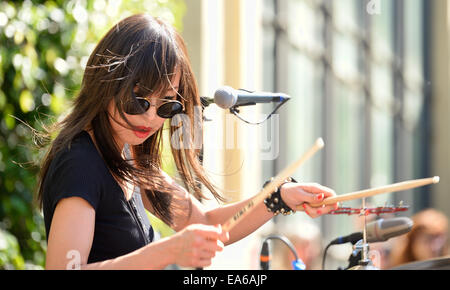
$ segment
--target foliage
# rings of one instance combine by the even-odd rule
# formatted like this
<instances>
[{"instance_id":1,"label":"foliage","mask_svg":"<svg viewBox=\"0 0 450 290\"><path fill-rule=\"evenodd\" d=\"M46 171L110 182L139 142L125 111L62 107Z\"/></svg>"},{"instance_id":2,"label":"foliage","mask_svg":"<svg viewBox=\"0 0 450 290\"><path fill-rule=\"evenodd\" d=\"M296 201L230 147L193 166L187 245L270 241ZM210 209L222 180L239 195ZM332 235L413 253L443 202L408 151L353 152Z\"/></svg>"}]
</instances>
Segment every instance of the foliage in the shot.
<instances>
[{"instance_id":1,"label":"foliage","mask_svg":"<svg viewBox=\"0 0 450 290\"><path fill-rule=\"evenodd\" d=\"M146 13L163 18L180 30L182 17L185 8L183 0L141 0L127 1L113 0L29 1L1 1L0 6L0 196L0 229L6 230L0 232L0 268L24 268L27 264L43 266L45 262L46 241L43 219L34 202L34 195L38 171L37 163L45 152L33 150L33 142L30 129L17 119L21 120L32 127L39 130L43 123L54 122L66 114L71 100L76 94L80 84L84 67L91 51L106 31L121 19L135 13Z\"/></svg>"},{"instance_id":2,"label":"foliage","mask_svg":"<svg viewBox=\"0 0 450 290\"><path fill-rule=\"evenodd\" d=\"M0 269L24 269L24 262L23 258L20 253L20 249L16 238L12 235L0 229Z\"/></svg>"}]
</instances>

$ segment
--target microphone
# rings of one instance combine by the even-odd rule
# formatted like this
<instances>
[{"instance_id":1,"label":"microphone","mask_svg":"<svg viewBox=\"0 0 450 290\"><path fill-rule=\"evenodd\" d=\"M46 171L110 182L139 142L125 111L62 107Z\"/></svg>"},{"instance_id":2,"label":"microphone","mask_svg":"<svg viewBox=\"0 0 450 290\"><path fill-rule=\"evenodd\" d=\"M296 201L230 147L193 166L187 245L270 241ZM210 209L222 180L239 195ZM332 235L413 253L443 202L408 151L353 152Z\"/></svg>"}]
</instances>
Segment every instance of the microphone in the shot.
<instances>
[{"instance_id":1,"label":"microphone","mask_svg":"<svg viewBox=\"0 0 450 290\"><path fill-rule=\"evenodd\" d=\"M255 92L251 92L243 90L237 90L232 88L228 86L224 86L218 89L217 89L214 95L214 103L220 107L224 109L229 109L233 107L242 106L255 105L259 103L284 102L289 100L291 98L287 95L282 93Z\"/></svg>"},{"instance_id":2,"label":"microphone","mask_svg":"<svg viewBox=\"0 0 450 290\"><path fill-rule=\"evenodd\" d=\"M386 241L391 238L407 233L412 230L413 225L413 221L406 217L396 217L398 218L387 219L389 220L380 219L367 224L366 230L367 236L367 241L373 243Z\"/></svg>"},{"instance_id":3,"label":"microphone","mask_svg":"<svg viewBox=\"0 0 450 290\"><path fill-rule=\"evenodd\" d=\"M373 243L386 241L391 238L404 234L408 232L412 229L413 224L412 220L406 217L396 217L398 218L387 219L389 220L381 219L368 223L366 227L366 237L368 243ZM329 243L331 245L341 244L351 242L354 246L359 240L363 239L363 232L357 232L346 236L339 237Z\"/></svg>"},{"instance_id":4,"label":"microphone","mask_svg":"<svg viewBox=\"0 0 450 290\"><path fill-rule=\"evenodd\" d=\"M411 219L404 217L398 217L387 220L381 219L371 222L366 225L366 243L373 243L386 241L391 238L404 234L408 232L412 229L413 223ZM326 247L324 251L322 263L322 269L325 269L325 264L326 254L329 247L333 245L342 244L350 242L354 245L359 241L363 239L363 232L357 232L346 236L339 237L329 243Z\"/></svg>"}]
</instances>

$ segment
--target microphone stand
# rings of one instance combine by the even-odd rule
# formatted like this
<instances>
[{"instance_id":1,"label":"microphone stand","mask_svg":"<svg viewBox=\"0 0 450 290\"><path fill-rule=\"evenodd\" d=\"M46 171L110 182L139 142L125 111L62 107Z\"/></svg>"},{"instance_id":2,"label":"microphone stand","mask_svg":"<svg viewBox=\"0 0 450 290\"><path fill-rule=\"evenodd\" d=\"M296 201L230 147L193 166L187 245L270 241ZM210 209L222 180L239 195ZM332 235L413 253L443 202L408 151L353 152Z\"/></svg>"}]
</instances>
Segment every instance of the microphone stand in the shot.
<instances>
[{"instance_id":1,"label":"microphone stand","mask_svg":"<svg viewBox=\"0 0 450 290\"><path fill-rule=\"evenodd\" d=\"M360 213L364 215L364 220L363 239L359 241L355 244L353 252L349 259L350 263L348 270L380 270L374 266L369 256L369 244L367 243L366 220L366 216L365 197L362 200L362 212ZM353 266L352 264L355 260L351 258L357 256L355 257L361 256L361 258L358 263L358 264Z\"/></svg>"},{"instance_id":2,"label":"microphone stand","mask_svg":"<svg viewBox=\"0 0 450 290\"><path fill-rule=\"evenodd\" d=\"M354 247L354 251L352 253L349 258L350 265L345 269L347 270L379 270L379 268L375 267L372 262L368 257L369 245L362 240L361 240L356 243Z\"/></svg>"},{"instance_id":3,"label":"microphone stand","mask_svg":"<svg viewBox=\"0 0 450 290\"><path fill-rule=\"evenodd\" d=\"M239 107L256 105L255 101L244 104L237 105L230 108L229 111L242 121L248 124L255 125L259 125L271 118L276 111L291 98L287 97L280 102L272 112L272 113L267 116L264 120L257 122L251 122L246 120L239 115ZM205 108L214 103L214 100L207 97L199 97L202 105L202 114ZM291 252L293 250L292 245L293 244L289 245L290 242L283 237L277 236L272 236L267 239L280 239L291 248ZM293 263L294 267L302 268L303 266L299 259L296 259L297 264ZM200 151L200 163L203 164L203 146ZM203 121L213 121L210 119L208 119L203 116ZM196 270L204 270L200 267L197 267ZM294 249L294 253L297 257L295 250ZM245 90L243 90L249 92L251 91Z\"/></svg>"}]
</instances>

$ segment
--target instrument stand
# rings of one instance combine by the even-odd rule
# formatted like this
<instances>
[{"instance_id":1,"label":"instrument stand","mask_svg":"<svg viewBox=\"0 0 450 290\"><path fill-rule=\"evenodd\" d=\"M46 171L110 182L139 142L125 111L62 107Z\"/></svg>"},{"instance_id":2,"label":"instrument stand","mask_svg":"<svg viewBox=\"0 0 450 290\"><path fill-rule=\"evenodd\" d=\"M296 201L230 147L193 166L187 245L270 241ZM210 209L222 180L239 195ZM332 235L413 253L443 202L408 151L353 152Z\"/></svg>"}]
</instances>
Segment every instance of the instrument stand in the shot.
<instances>
[{"instance_id":1,"label":"instrument stand","mask_svg":"<svg viewBox=\"0 0 450 290\"><path fill-rule=\"evenodd\" d=\"M364 217L364 222L363 239L359 241L355 244L353 253L349 259L351 263L348 269L351 270L380 270L375 267L369 257L369 244L367 243L366 222L366 214L365 197L362 200L362 209L361 213ZM351 257L357 257L361 255L358 265L353 265L355 260Z\"/></svg>"},{"instance_id":2,"label":"instrument stand","mask_svg":"<svg viewBox=\"0 0 450 290\"><path fill-rule=\"evenodd\" d=\"M369 249L369 244L365 243L364 244L364 240L360 240L355 244L353 252L349 258L350 263L347 269L350 270L379 270L379 268L375 267L372 262L368 257Z\"/></svg>"}]
</instances>

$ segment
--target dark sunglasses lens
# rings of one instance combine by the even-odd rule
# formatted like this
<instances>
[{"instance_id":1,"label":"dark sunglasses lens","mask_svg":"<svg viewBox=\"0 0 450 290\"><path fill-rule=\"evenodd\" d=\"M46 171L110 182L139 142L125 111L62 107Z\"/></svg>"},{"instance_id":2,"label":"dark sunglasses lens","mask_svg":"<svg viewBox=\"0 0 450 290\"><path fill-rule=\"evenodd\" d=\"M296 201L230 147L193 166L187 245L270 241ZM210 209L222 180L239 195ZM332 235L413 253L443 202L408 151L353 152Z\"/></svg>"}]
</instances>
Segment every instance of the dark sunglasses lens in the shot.
<instances>
[{"instance_id":1,"label":"dark sunglasses lens","mask_svg":"<svg viewBox=\"0 0 450 290\"><path fill-rule=\"evenodd\" d=\"M130 115L136 115L143 114L149 109L150 105L150 104L147 100L138 98L134 98L128 102L127 103L124 107L125 114L126 113Z\"/></svg>"},{"instance_id":2,"label":"dark sunglasses lens","mask_svg":"<svg viewBox=\"0 0 450 290\"><path fill-rule=\"evenodd\" d=\"M182 112L183 108L182 104L178 102L169 102L160 106L157 111L158 116L162 118L167 118L165 119L171 118L178 114Z\"/></svg>"}]
</instances>

